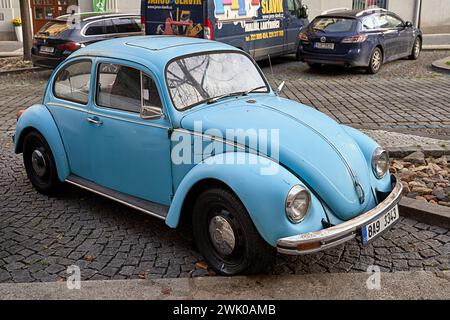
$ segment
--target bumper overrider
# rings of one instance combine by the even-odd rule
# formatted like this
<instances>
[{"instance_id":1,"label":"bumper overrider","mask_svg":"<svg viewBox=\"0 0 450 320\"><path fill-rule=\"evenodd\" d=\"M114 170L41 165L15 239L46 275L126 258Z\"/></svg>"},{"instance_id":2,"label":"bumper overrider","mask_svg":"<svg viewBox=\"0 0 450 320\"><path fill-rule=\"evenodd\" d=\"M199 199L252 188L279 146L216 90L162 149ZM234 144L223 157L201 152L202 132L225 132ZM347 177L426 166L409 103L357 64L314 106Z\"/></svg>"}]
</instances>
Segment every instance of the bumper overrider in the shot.
<instances>
[{"instance_id":1,"label":"bumper overrider","mask_svg":"<svg viewBox=\"0 0 450 320\"><path fill-rule=\"evenodd\" d=\"M320 251L339 245L352 239L361 234L361 230L363 226L379 218L397 206L402 197L403 186L400 181L393 176L393 182L394 188L386 199L373 209L353 219L332 227L318 231L279 239L277 242L277 251L284 254L295 255L308 254Z\"/></svg>"}]
</instances>

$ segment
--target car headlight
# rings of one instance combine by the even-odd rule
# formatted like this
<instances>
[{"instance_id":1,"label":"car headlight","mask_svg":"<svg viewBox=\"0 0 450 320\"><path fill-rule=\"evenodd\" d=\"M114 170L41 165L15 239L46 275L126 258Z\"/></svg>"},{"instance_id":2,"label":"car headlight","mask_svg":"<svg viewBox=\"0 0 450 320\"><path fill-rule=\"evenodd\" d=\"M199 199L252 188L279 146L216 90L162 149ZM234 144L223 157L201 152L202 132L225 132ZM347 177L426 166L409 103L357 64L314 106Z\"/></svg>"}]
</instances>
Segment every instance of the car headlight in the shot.
<instances>
[{"instance_id":1,"label":"car headlight","mask_svg":"<svg viewBox=\"0 0 450 320\"><path fill-rule=\"evenodd\" d=\"M292 188L288 194L286 201L286 214L289 220L293 223L298 224L304 220L308 212L310 205L311 201L311 197L309 191L299 185L297 185Z\"/></svg>"},{"instance_id":2,"label":"car headlight","mask_svg":"<svg viewBox=\"0 0 450 320\"><path fill-rule=\"evenodd\" d=\"M389 169L389 164L390 164L388 152L383 149L379 147L374 151L372 158L372 168L375 175L378 179L381 179L385 176Z\"/></svg>"}]
</instances>

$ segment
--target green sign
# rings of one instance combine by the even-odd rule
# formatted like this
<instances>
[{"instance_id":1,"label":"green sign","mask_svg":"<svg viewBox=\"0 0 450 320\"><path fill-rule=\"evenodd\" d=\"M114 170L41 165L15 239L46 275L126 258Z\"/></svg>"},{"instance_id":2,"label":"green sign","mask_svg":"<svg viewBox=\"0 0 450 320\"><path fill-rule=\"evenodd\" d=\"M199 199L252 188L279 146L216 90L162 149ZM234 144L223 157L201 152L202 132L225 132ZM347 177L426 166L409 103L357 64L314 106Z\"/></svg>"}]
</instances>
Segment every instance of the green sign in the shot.
<instances>
[{"instance_id":1,"label":"green sign","mask_svg":"<svg viewBox=\"0 0 450 320\"><path fill-rule=\"evenodd\" d=\"M107 8L106 9L107 0L93 0L93 11L96 12L106 12Z\"/></svg>"}]
</instances>

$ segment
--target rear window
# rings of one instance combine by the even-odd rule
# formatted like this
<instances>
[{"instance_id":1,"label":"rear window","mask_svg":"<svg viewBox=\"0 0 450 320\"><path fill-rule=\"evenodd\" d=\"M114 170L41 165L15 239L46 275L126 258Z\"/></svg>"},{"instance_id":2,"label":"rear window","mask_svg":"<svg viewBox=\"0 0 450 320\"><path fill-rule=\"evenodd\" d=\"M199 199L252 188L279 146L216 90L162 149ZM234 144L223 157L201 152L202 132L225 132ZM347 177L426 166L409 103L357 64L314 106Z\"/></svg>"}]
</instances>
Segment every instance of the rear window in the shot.
<instances>
[{"instance_id":1,"label":"rear window","mask_svg":"<svg viewBox=\"0 0 450 320\"><path fill-rule=\"evenodd\" d=\"M353 30L355 25L356 21L355 19L344 18L338 17L321 17L323 18L318 18L314 20L311 24L311 28L316 31L321 31L329 33L333 33L348 32Z\"/></svg>"},{"instance_id":2,"label":"rear window","mask_svg":"<svg viewBox=\"0 0 450 320\"><path fill-rule=\"evenodd\" d=\"M70 25L65 21L50 21L39 30L38 35L52 37L58 36L67 30L70 29Z\"/></svg>"}]
</instances>

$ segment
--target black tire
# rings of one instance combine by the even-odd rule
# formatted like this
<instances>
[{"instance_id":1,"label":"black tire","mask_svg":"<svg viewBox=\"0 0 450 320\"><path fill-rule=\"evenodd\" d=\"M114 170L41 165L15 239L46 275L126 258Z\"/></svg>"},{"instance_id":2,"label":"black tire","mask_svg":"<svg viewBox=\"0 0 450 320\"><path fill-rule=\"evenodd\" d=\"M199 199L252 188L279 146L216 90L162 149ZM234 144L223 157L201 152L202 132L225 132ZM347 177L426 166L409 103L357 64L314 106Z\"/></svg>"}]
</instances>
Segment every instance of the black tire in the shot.
<instances>
[{"instance_id":1,"label":"black tire","mask_svg":"<svg viewBox=\"0 0 450 320\"><path fill-rule=\"evenodd\" d=\"M411 55L409 57L410 60L416 60L419 58L421 51L422 46L422 42L420 38L421 37L417 37L414 42L414 43Z\"/></svg>"},{"instance_id":2,"label":"black tire","mask_svg":"<svg viewBox=\"0 0 450 320\"><path fill-rule=\"evenodd\" d=\"M379 72L383 64L383 54L380 48L376 47L373 51L371 55L369 65L366 69L368 74L375 74Z\"/></svg>"},{"instance_id":3,"label":"black tire","mask_svg":"<svg viewBox=\"0 0 450 320\"><path fill-rule=\"evenodd\" d=\"M296 60L298 61L302 61L302 56L299 50L297 50L296 53Z\"/></svg>"},{"instance_id":4,"label":"black tire","mask_svg":"<svg viewBox=\"0 0 450 320\"><path fill-rule=\"evenodd\" d=\"M194 239L198 248L203 255L209 266L219 275L230 276L240 274L256 274L266 270L274 261L275 253L275 249L265 242L256 229L245 208L238 198L230 191L220 188L213 188L202 193L197 199L193 209L193 214L192 218ZM234 242L234 246L223 246L226 242L223 237L224 234L229 235L225 230L230 230L231 227ZM211 238L217 236L222 244L222 250L218 248L217 242ZM224 226L228 227L219 229L215 226ZM218 220L219 224L213 223ZM215 231L212 235L211 229ZM226 232L219 232L222 230Z\"/></svg>"},{"instance_id":5,"label":"black tire","mask_svg":"<svg viewBox=\"0 0 450 320\"><path fill-rule=\"evenodd\" d=\"M318 70L321 69L322 65L323 64L317 63L307 63L310 68L314 70Z\"/></svg>"},{"instance_id":6,"label":"black tire","mask_svg":"<svg viewBox=\"0 0 450 320\"><path fill-rule=\"evenodd\" d=\"M40 193L48 195L53 194L61 183L58 178L56 166L53 155L49 146L44 137L40 133L33 131L28 133L24 139L23 148L23 155L24 163L27 175L35 189Z\"/></svg>"}]
</instances>

